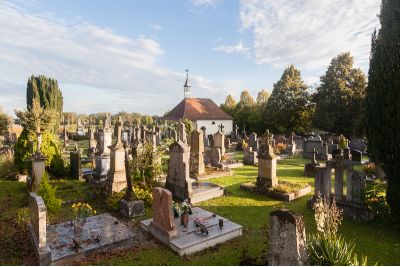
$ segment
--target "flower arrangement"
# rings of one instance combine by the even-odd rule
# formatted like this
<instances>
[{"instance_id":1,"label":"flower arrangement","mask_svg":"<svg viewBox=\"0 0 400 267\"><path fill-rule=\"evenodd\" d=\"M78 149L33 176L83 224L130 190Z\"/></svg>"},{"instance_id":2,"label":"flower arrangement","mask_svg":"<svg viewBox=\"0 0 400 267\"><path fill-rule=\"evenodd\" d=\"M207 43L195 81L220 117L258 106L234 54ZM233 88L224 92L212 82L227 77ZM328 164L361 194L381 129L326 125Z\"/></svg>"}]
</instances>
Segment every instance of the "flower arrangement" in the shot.
<instances>
[{"instance_id":1,"label":"flower arrangement","mask_svg":"<svg viewBox=\"0 0 400 267\"><path fill-rule=\"evenodd\" d=\"M175 217L179 217L182 213L192 214L191 206L186 198L181 204L174 202L172 204L173 213Z\"/></svg>"},{"instance_id":2,"label":"flower arrangement","mask_svg":"<svg viewBox=\"0 0 400 267\"><path fill-rule=\"evenodd\" d=\"M79 203L74 203L71 207L74 213L77 220L84 220L89 217L96 214L96 210L93 209L89 204L85 203L77 202Z\"/></svg>"}]
</instances>

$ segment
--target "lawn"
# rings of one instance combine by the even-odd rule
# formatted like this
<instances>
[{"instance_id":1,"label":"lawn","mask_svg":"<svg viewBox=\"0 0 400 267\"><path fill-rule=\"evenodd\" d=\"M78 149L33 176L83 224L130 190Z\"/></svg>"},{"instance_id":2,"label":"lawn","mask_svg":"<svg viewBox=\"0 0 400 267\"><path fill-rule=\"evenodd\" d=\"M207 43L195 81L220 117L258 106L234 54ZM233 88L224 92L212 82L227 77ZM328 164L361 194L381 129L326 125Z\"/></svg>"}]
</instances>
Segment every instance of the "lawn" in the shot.
<instances>
[{"instance_id":1,"label":"lawn","mask_svg":"<svg viewBox=\"0 0 400 267\"><path fill-rule=\"evenodd\" d=\"M188 257L181 258L165 246L154 241L149 243L145 246L139 245L127 251L122 251L113 255L99 255L90 259L88 264L109 265L238 265L243 250L248 247L250 255L255 256L260 255L267 247L267 228L269 221L269 213L278 208L288 208L300 212L304 217L307 233L315 231L313 211L306 207L306 200L310 198L311 194L289 203L275 200L268 197L243 191L239 187L241 183L255 180L258 168L250 166L245 166L234 170L234 176L211 179L211 181L225 187L227 191L227 196L202 202L199 206L229 219L243 226L243 236L216 247ZM31 264L31 253L27 245L19 242L30 242L25 236L20 237L25 230L15 222L18 209L27 205L26 200L25 185L17 182L0 180L0 233L3 237L0 241L0 264ZM358 223L345 220L339 230L348 240L356 240L356 252L361 255L368 255L370 265L376 261L383 265L395 265L400 263L400 237L391 226L377 223ZM313 186L313 178L303 177L303 167L306 160L295 158L283 161L278 163L277 175L281 181L292 181L304 182ZM52 182L58 186L58 195L65 201L86 197L89 187L83 182L66 180ZM70 218L72 217L69 203L65 203L59 215L49 218L52 223ZM90 203L101 213L107 211L100 199L91 199ZM151 210L147 206L146 213L141 219L151 216Z\"/></svg>"}]
</instances>

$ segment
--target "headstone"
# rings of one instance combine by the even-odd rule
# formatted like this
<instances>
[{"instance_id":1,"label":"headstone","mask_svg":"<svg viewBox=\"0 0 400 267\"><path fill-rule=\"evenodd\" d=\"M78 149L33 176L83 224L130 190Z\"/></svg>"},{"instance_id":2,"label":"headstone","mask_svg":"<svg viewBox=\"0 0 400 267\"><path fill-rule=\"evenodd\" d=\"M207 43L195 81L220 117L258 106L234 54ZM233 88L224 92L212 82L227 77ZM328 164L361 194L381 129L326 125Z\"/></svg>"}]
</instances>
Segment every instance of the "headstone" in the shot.
<instances>
[{"instance_id":1,"label":"headstone","mask_svg":"<svg viewBox=\"0 0 400 267\"><path fill-rule=\"evenodd\" d=\"M47 243L47 239L46 232L47 228L46 221L46 214L47 212L45 204L42 197L36 195L36 193L29 193L29 204L31 221L28 224L29 234L35 253L40 265L49 265L51 261L51 251Z\"/></svg>"},{"instance_id":2,"label":"headstone","mask_svg":"<svg viewBox=\"0 0 400 267\"><path fill-rule=\"evenodd\" d=\"M347 184L347 194L346 198L347 200L355 203L364 204L365 202L365 194L366 180L365 173L361 171L356 171L350 170L348 171Z\"/></svg>"},{"instance_id":3,"label":"headstone","mask_svg":"<svg viewBox=\"0 0 400 267\"><path fill-rule=\"evenodd\" d=\"M362 160L362 152L358 150L352 150L350 151L352 160L353 161L361 162Z\"/></svg>"},{"instance_id":4,"label":"headstone","mask_svg":"<svg viewBox=\"0 0 400 267\"><path fill-rule=\"evenodd\" d=\"M335 160L335 181L334 179L335 196L336 200L342 200L343 196L344 175L344 168L345 168L344 164L344 160L343 156L337 156Z\"/></svg>"},{"instance_id":5,"label":"headstone","mask_svg":"<svg viewBox=\"0 0 400 267\"><path fill-rule=\"evenodd\" d=\"M127 187L126 175L125 162L125 152L121 138L122 126L122 120L120 116L119 119L115 126L117 133L117 139L115 144L111 147L110 164L110 169L107 177L109 184L109 192L119 192L123 190L123 189Z\"/></svg>"},{"instance_id":6,"label":"headstone","mask_svg":"<svg viewBox=\"0 0 400 267\"><path fill-rule=\"evenodd\" d=\"M286 209L281 209L270 213L269 247L268 265L273 266L298 266L309 265L308 260L305 226L302 215Z\"/></svg>"},{"instance_id":7,"label":"headstone","mask_svg":"<svg viewBox=\"0 0 400 267\"><path fill-rule=\"evenodd\" d=\"M246 147L243 151L243 164L248 165L257 165L258 163L258 154L255 150L254 152L252 147Z\"/></svg>"},{"instance_id":8,"label":"headstone","mask_svg":"<svg viewBox=\"0 0 400 267\"><path fill-rule=\"evenodd\" d=\"M94 136L94 130L91 126L89 129L89 148L96 148L97 146L97 142Z\"/></svg>"},{"instance_id":9,"label":"headstone","mask_svg":"<svg viewBox=\"0 0 400 267\"><path fill-rule=\"evenodd\" d=\"M74 151L70 151L70 174L72 179L81 180L83 179L83 172L81 166L81 150L76 147Z\"/></svg>"},{"instance_id":10,"label":"headstone","mask_svg":"<svg viewBox=\"0 0 400 267\"><path fill-rule=\"evenodd\" d=\"M322 197L324 197L329 198L331 193L331 175L330 168L323 166L316 166L315 169L315 178L314 183L315 193L315 197L318 193Z\"/></svg>"},{"instance_id":11,"label":"headstone","mask_svg":"<svg viewBox=\"0 0 400 267\"><path fill-rule=\"evenodd\" d=\"M367 144L366 144L364 139L360 138L354 138L350 140L349 145L350 149L355 150L357 150L363 153L365 153L365 152L367 148Z\"/></svg>"},{"instance_id":12,"label":"headstone","mask_svg":"<svg viewBox=\"0 0 400 267\"><path fill-rule=\"evenodd\" d=\"M203 131L194 130L191 134L191 138L190 157L190 173L196 176L202 175L205 171L204 158L204 150L203 135Z\"/></svg>"},{"instance_id":13,"label":"headstone","mask_svg":"<svg viewBox=\"0 0 400 267\"><path fill-rule=\"evenodd\" d=\"M186 199L190 200L193 193L192 182L189 176L189 168L190 148L188 145L180 141L171 144L169 148L170 157L167 177L165 187L171 192L174 197L182 200Z\"/></svg>"},{"instance_id":14,"label":"headstone","mask_svg":"<svg viewBox=\"0 0 400 267\"><path fill-rule=\"evenodd\" d=\"M38 191L41 180L45 172L45 159L40 150L41 149L42 137L41 133L37 133L37 149L32 159L32 184L31 191L36 192Z\"/></svg>"},{"instance_id":15,"label":"headstone","mask_svg":"<svg viewBox=\"0 0 400 267\"><path fill-rule=\"evenodd\" d=\"M347 147L343 149L343 155L345 160L352 160L351 154L350 152L350 148Z\"/></svg>"},{"instance_id":16,"label":"headstone","mask_svg":"<svg viewBox=\"0 0 400 267\"><path fill-rule=\"evenodd\" d=\"M178 235L178 232L175 225L174 217L172 213L172 196L171 192L165 189L158 187L154 187L152 190L153 201L152 204L153 215L153 219L149 226L153 231L158 233L164 236L168 239L172 239Z\"/></svg>"},{"instance_id":17,"label":"headstone","mask_svg":"<svg viewBox=\"0 0 400 267\"><path fill-rule=\"evenodd\" d=\"M184 123L181 120L178 124L179 140L186 144L188 143L186 131L186 127Z\"/></svg>"},{"instance_id":18,"label":"headstone","mask_svg":"<svg viewBox=\"0 0 400 267\"><path fill-rule=\"evenodd\" d=\"M258 146L259 146L257 138L257 134L253 132L253 133L250 134L248 144L249 147L252 147L253 151L258 151Z\"/></svg>"},{"instance_id":19,"label":"headstone","mask_svg":"<svg viewBox=\"0 0 400 267\"><path fill-rule=\"evenodd\" d=\"M214 148L219 148L221 151L222 156L225 155L225 136L223 132L219 131L218 132L214 134Z\"/></svg>"},{"instance_id":20,"label":"headstone","mask_svg":"<svg viewBox=\"0 0 400 267\"><path fill-rule=\"evenodd\" d=\"M208 137L208 141L209 145L208 147L214 147L214 136L211 134L210 134L206 137Z\"/></svg>"}]
</instances>

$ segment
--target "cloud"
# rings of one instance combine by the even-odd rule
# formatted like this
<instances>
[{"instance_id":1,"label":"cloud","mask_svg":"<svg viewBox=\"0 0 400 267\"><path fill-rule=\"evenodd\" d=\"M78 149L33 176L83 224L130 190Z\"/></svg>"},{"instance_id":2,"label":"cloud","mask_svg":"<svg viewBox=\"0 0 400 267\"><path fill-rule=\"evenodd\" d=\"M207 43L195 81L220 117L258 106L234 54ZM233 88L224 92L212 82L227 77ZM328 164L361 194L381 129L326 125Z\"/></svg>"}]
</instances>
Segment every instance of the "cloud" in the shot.
<instances>
[{"instance_id":1,"label":"cloud","mask_svg":"<svg viewBox=\"0 0 400 267\"><path fill-rule=\"evenodd\" d=\"M242 0L240 4L240 17L242 29L252 31L254 39L253 43L254 57L257 64L271 64L276 67L284 67L291 63L308 70L314 70L326 67L332 58L341 52L350 51L355 58L355 63L364 68L368 66L371 35L373 31L378 25L378 19L376 15L379 11L380 1L374 0L286 0L276 1L251 0Z\"/></svg>"},{"instance_id":2,"label":"cloud","mask_svg":"<svg viewBox=\"0 0 400 267\"><path fill-rule=\"evenodd\" d=\"M202 6L208 8L216 8L217 4L222 1L220 0L191 0L191 3L195 6Z\"/></svg>"},{"instance_id":3,"label":"cloud","mask_svg":"<svg viewBox=\"0 0 400 267\"><path fill-rule=\"evenodd\" d=\"M158 67L158 61L165 52L155 39L144 36L130 38L117 34L110 29L100 27L84 21L73 21L59 20L56 16L34 15L30 14L14 4L7 2L0 2L0 104L9 112L16 108L25 108L26 83L29 76L33 74L43 74L57 79L63 92L64 100L64 110L85 113L92 113L102 111L116 112L121 110L141 112L151 114L162 114L180 101L183 96L184 71L178 73L169 69ZM213 81L197 75L192 75L193 95L200 97L210 97L222 102L218 95L224 93L233 81ZM217 94L215 88L220 89Z\"/></svg>"},{"instance_id":4,"label":"cloud","mask_svg":"<svg viewBox=\"0 0 400 267\"><path fill-rule=\"evenodd\" d=\"M147 25L157 31L161 31L162 30L162 26L158 24L149 24Z\"/></svg>"},{"instance_id":5,"label":"cloud","mask_svg":"<svg viewBox=\"0 0 400 267\"><path fill-rule=\"evenodd\" d=\"M239 40L238 44L230 46L220 46L213 48L213 51L216 51L231 54L229 53L246 54L249 52L250 48L246 47L241 40L240 42Z\"/></svg>"}]
</instances>

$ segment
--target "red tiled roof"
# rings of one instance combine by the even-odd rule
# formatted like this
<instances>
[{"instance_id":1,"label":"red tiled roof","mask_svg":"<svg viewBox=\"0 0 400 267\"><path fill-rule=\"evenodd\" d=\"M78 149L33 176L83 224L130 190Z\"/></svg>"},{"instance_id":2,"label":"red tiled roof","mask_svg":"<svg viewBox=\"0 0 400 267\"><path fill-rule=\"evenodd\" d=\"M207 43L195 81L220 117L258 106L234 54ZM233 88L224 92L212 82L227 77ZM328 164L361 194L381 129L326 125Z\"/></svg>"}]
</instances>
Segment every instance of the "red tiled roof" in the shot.
<instances>
[{"instance_id":1,"label":"red tiled roof","mask_svg":"<svg viewBox=\"0 0 400 267\"><path fill-rule=\"evenodd\" d=\"M193 121L200 120L232 120L233 118L214 103L211 99L205 98L189 98L183 100L162 118L166 120L171 120L188 119Z\"/></svg>"}]
</instances>

